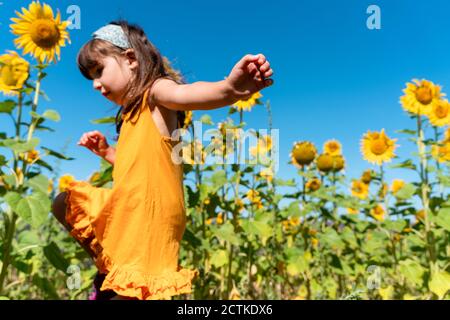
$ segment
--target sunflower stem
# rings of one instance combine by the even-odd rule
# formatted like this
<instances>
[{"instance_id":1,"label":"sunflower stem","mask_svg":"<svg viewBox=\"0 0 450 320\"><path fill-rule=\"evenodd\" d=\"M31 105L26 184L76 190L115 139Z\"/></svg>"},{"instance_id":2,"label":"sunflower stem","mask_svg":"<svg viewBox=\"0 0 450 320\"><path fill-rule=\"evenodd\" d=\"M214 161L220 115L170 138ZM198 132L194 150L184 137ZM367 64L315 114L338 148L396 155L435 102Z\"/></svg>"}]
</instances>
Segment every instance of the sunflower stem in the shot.
<instances>
[{"instance_id":1,"label":"sunflower stem","mask_svg":"<svg viewBox=\"0 0 450 320\"><path fill-rule=\"evenodd\" d=\"M235 188L235 196L239 198L239 190L241 174L241 168L240 164L242 148L242 137L239 133L238 152L238 157L237 170L236 174L237 176ZM229 253L229 260L227 282L227 296L231 290L232 278L232 266L234 246L230 242ZM238 220L238 211L236 207L233 213L232 223L236 232L238 223L237 218ZM243 111L242 108L239 112L239 130L241 130L241 126L243 122Z\"/></svg>"},{"instance_id":2,"label":"sunflower stem","mask_svg":"<svg viewBox=\"0 0 450 320\"><path fill-rule=\"evenodd\" d=\"M438 129L437 127L433 127L434 129L435 139L435 143L439 143L439 134ZM439 186L439 192L441 196L441 198L444 198L444 187L442 183L440 183ZM438 172L439 172L441 168L440 169L440 164L438 159L435 159L436 167Z\"/></svg>"},{"instance_id":3,"label":"sunflower stem","mask_svg":"<svg viewBox=\"0 0 450 320\"><path fill-rule=\"evenodd\" d=\"M424 219L425 221L425 235L426 243L429 255L429 271L431 275L433 271L436 259L434 247L434 238L433 234L431 230L431 223L429 217L430 210L429 209L429 201L428 196L429 192L428 181L426 174L427 166L427 160L425 152L424 138L424 134L422 126L422 121L420 113L417 116L417 120L418 134L417 145L419 153L420 162L421 184L421 197L423 208L425 215Z\"/></svg>"},{"instance_id":4,"label":"sunflower stem","mask_svg":"<svg viewBox=\"0 0 450 320\"><path fill-rule=\"evenodd\" d=\"M380 197L384 202L385 210L387 218L389 215L389 208L388 203L387 194L388 193L384 194L385 181L384 177L385 179L383 164L382 162L380 165L380 175L381 187L380 192L381 190Z\"/></svg>"},{"instance_id":5,"label":"sunflower stem","mask_svg":"<svg viewBox=\"0 0 450 320\"><path fill-rule=\"evenodd\" d=\"M41 84L41 82L43 78L43 70L44 70L46 66L39 65L43 67L38 67L38 74L37 78L36 83L35 93L32 105L32 112L36 112L39 100L39 96ZM29 128L27 140L28 143L31 140L33 133L37 124L38 120L37 118L32 117L32 122Z\"/></svg>"}]
</instances>

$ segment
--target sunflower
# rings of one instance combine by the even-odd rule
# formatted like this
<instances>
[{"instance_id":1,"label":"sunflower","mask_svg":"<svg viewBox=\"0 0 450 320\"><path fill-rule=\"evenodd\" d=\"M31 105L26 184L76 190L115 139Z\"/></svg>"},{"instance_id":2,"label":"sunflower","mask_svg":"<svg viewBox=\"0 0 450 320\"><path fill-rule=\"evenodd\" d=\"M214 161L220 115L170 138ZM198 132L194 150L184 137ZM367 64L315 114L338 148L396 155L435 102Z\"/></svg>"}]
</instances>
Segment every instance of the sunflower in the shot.
<instances>
[{"instance_id":1,"label":"sunflower","mask_svg":"<svg viewBox=\"0 0 450 320\"><path fill-rule=\"evenodd\" d=\"M434 126L437 127L441 127L445 126L450 125L450 103L445 99L441 99L440 101L432 106L431 110L428 115L430 123Z\"/></svg>"},{"instance_id":2,"label":"sunflower","mask_svg":"<svg viewBox=\"0 0 450 320\"><path fill-rule=\"evenodd\" d=\"M262 178L265 178L268 182L272 182L273 180L274 173L272 167L266 167L268 168L264 168L259 172L259 176Z\"/></svg>"},{"instance_id":3,"label":"sunflower","mask_svg":"<svg viewBox=\"0 0 450 320\"><path fill-rule=\"evenodd\" d=\"M244 202L240 199L236 199L235 202L236 207L238 212L239 212L243 211L245 206Z\"/></svg>"},{"instance_id":4,"label":"sunflower","mask_svg":"<svg viewBox=\"0 0 450 320\"><path fill-rule=\"evenodd\" d=\"M20 57L18 53L14 51L7 51L8 53L0 56L0 91L7 95L18 95L18 90L22 89L25 82L29 76L29 63L21 57Z\"/></svg>"},{"instance_id":5,"label":"sunflower","mask_svg":"<svg viewBox=\"0 0 450 320\"><path fill-rule=\"evenodd\" d=\"M364 159L371 163L375 163L380 165L384 162L390 162L395 155L394 152L397 146L395 144L396 139L390 139L385 133L383 128L380 132L373 132L369 131L365 134L361 140L361 150Z\"/></svg>"},{"instance_id":6,"label":"sunflower","mask_svg":"<svg viewBox=\"0 0 450 320\"><path fill-rule=\"evenodd\" d=\"M379 204L378 205L370 210L370 213L373 218L379 221L383 221L385 217L385 211L383 207Z\"/></svg>"},{"instance_id":7,"label":"sunflower","mask_svg":"<svg viewBox=\"0 0 450 320\"><path fill-rule=\"evenodd\" d=\"M334 161L333 156L326 154L322 154L320 155L319 155L316 161L317 169L322 172L326 173L332 170L333 168Z\"/></svg>"},{"instance_id":8,"label":"sunflower","mask_svg":"<svg viewBox=\"0 0 450 320\"><path fill-rule=\"evenodd\" d=\"M337 155L341 155L342 149L342 147L340 143L336 140L330 140L326 142L325 143L323 147L324 153L327 154L334 156Z\"/></svg>"},{"instance_id":9,"label":"sunflower","mask_svg":"<svg viewBox=\"0 0 450 320\"><path fill-rule=\"evenodd\" d=\"M351 189L351 193L352 195L361 199L365 199L367 198L369 193L369 189L368 185L358 180L353 180L352 182Z\"/></svg>"},{"instance_id":10,"label":"sunflower","mask_svg":"<svg viewBox=\"0 0 450 320\"><path fill-rule=\"evenodd\" d=\"M96 171L98 172L95 172L90 176L89 181L90 183L94 183L100 180L101 176L100 172Z\"/></svg>"},{"instance_id":11,"label":"sunflower","mask_svg":"<svg viewBox=\"0 0 450 320\"><path fill-rule=\"evenodd\" d=\"M415 216L418 221L423 220L421 221L425 220L426 214L424 209L423 209L416 211L416 212Z\"/></svg>"},{"instance_id":12,"label":"sunflower","mask_svg":"<svg viewBox=\"0 0 450 320\"><path fill-rule=\"evenodd\" d=\"M263 208L262 201L261 203L261 198L258 191L251 189L247 192L246 196L249 201L259 209Z\"/></svg>"},{"instance_id":13,"label":"sunflower","mask_svg":"<svg viewBox=\"0 0 450 320\"><path fill-rule=\"evenodd\" d=\"M317 153L316 147L310 142L306 141L302 141L304 142L300 142L294 143L294 147L290 155L292 162L295 166L300 167L307 165L308 165L313 162Z\"/></svg>"},{"instance_id":14,"label":"sunflower","mask_svg":"<svg viewBox=\"0 0 450 320\"><path fill-rule=\"evenodd\" d=\"M251 189L247 192L246 196L249 201L253 203L259 202L261 199L260 195L259 197L259 192L255 190Z\"/></svg>"},{"instance_id":15,"label":"sunflower","mask_svg":"<svg viewBox=\"0 0 450 320\"><path fill-rule=\"evenodd\" d=\"M59 192L64 192L71 184L71 183L76 181L74 177L71 175L64 175L60 177L58 184L59 188Z\"/></svg>"},{"instance_id":16,"label":"sunflower","mask_svg":"<svg viewBox=\"0 0 450 320\"><path fill-rule=\"evenodd\" d=\"M443 144L439 145L433 145L431 149L431 153L434 158L439 162L445 162L450 161L450 141L444 141Z\"/></svg>"},{"instance_id":17,"label":"sunflower","mask_svg":"<svg viewBox=\"0 0 450 320\"><path fill-rule=\"evenodd\" d=\"M343 156L341 155L334 155L333 158L333 172L338 172L344 169L345 165L345 160Z\"/></svg>"},{"instance_id":18,"label":"sunflower","mask_svg":"<svg viewBox=\"0 0 450 320\"><path fill-rule=\"evenodd\" d=\"M380 199L384 199L386 197L388 190L389 189L387 184L385 183L383 183L383 184L380 188L378 192L378 197L379 195Z\"/></svg>"},{"instance_id":19,"label":"sunflower","mask_svg":"<svg viewBox=\"0 0 450 320\"><path fill-rule=\"evenodd\" d=\"M251 111L251 110L254 106L258 104L262 104L259 100L262 96L263 95L259 92L256 92L249 98L245 100L240 100L236 102L233 106L234 107L239 111Z\"/></svg>"},{"instance_id":20,"label":"sunflower","mask_svg":"<svg viewBox=\"0 0 450 320\"><path fill-rule=\"evenodd\" d=\"M272 148L272 140L270 136L269 135L265 135L265 136L259 138L256 146L250 148L250 154L255 157L260 156L258 157L263 157L267 155L268 153Z\"/></svg>"},{"instance_id":21,"label":"sunflower","mask_svg":"<svg viewBox=\"0 0 450 320\"><path fill-rule=\"evenodd\" d=\"M40 152L34 149L32 150L27 152L26 154L20 153L18 156L20 160L25 161L29 164L31 164L38 160L40 158L39 153Z\"/></svg>"},{"instance_id":22,"label":"sunflower","mask_svg":"<svg viewBox=\"0 0 450 320\"><path fill-rule=\"evenodd\" d=\"M416 79L412 79L413 83L407 83L407 87L402 91L406 94L399 99L402 105L404 110L413 114L425 115L430 112L434 104L437 104L443 95L441 92L440 86L436 85L432 82L424 79L420 81Z\"/></svg>"},{"instance_id":23,"label":"sunflower","mask_svg":"<svg viewBox=\"0 0 450 320\"><path fill-rule=\"evenodd\" d=\"M308 180L305 185L306 189L309 191L317 191L321 186L321 182L318 178L314 178L309 180Z\"/></svg>"},{"instance_id":24,"label":"sunflower","mask_svg":"<svg viewBox=\"0 0 450 320\"><path fill-rule=\"evenodd\" d=\"M219 224L223 224L223 223L224 219L223 221L224 214L223 212L219 212L216 219L216 223Z\"/></svg>"},{"instance_id":25,"label":"sunflower","mask_svg":"<svg viewBox=\"0 0 450 320\"><path fill-rule=\"evenodd\" d=\"M371 169L367 169L369 170L364 171L361 177L361 181L366 184L370 184L371 181L373 176L373 171Z\"/></svg>"},{"instance_id":26,"label":"sunflower","mask_svg":"<svg viewBox=\"0 0 450 320\"><path fill-rule=\"evenodd\" d=\"M394 179L392 182L391 187L391 191L394 195L401 189L402 189L405 184L404 180L400 179Z\"/></svg>"},{"instance_id":27,"label":"sunflower","mask_svg":"<svg viewBox=\"0 0 450 320\"><path fill-rule=\"evenodd\" d=\"M65 30L70 23L69 21L61 21L61 16L59 10L55 18L52 8L45 3L41 5L38 1L33 1L27 9L22 7L22 13L16 11L18 18L10 18L15 23L10 25L13 34L20 36L13 41L18 48L23 48L24 55L30 53L41 63L56 61L55 56L60 59L60 47L64 47L66 39L70 43L69 33Z\"/></svg>"},{"instance_id":28,"label":"sunflower","mask_svg":"<svg viewBox=\"0 0 450 320\"><path fill-rule=\"evenodd\" d=\"M444 141L446 142L450 142L450 128L447 128L444 134Z\"/></svg>"},{"instance_id":29,"label":"sunflower","mask_svg":"<svg viewBox=\"0 0 450 320\"><path fill-rule=\"evenodd\" d=\"M359 210L357 209L351 208L347 208L347 212L350 214L358 214L359 212Z\"/></svg>"},{"instance_id":30,"label":"sunflower","mask_svg":"<svg viewBox=\"0 0 450 320\"><path fill-rule=\"evenodd\" d=\"M49 183L47 191L48 195L49 194L53 191L53 186L54 184L53 179L49 179Z\"/></svg>"}]
</instances>

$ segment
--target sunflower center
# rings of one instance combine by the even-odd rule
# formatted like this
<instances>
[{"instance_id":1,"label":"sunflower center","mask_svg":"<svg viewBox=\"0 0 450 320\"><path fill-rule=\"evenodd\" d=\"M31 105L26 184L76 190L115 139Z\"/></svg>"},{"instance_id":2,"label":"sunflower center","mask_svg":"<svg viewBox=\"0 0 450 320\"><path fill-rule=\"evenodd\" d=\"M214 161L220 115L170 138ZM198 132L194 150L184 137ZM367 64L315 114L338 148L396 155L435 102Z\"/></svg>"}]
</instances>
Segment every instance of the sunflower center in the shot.
<instances>
[{"instance_id":1,"label":"sunflower center","mask_svg":"<svg viewBox=\"0 0 450 320\"><path fill-rule=\"evenodd\" d=\"M3 83L8 86L12 86L16 85L17 81L14 77L13 71L11 67L12 66L3 66L5 67L1 68L1 73L0 75Z\"/></svg>"},{"instance_id":2,"label":"sunflower center","mask_svg":"<svg viewBox=\"0 0 450 320\"><path fill-rule=\"evenodd\" d=\"M442 119L446 117L447 117L449 109L441 105L440 105L436 108L435 113L435 114L438 118Z\"/></svg>"},{"instance_id":3,"label":"sunflower center","mask_svg":"<svg viewBox=\"0 0 450 320\"><path fill-rule=\"evenodd\" d=\"M388 148L388 146L385 141L381 139L376 139L378 140L374 140L371 144L371 146L370 148L373 154L377 155L381 155L385 153Z\"/></svg>"},{"instance_id":4,"label":"sunflower center","mask_svg":"<svg viewBox=\"0 0 450 320\"><path fill-rule=\"evenodd\" d=\"M45 19L38 19L32 22L30 35L34 43L40 47L45 48L50 48L57 44L60 38L60 34L58 29L56 25L53 21Z\"/></svg>"},{"instance_id":5,"label":"sunflower center","mask_svg":"<svg viewBox=\"0 0 450 320\"><path fill-rule=\"evenodd\" d=\"M432 95L431 89L426 87L421 87L416 90L416 97L418 101L425 105L426 105L430 104L433 98Z\"/></svg>"}]
</instances>

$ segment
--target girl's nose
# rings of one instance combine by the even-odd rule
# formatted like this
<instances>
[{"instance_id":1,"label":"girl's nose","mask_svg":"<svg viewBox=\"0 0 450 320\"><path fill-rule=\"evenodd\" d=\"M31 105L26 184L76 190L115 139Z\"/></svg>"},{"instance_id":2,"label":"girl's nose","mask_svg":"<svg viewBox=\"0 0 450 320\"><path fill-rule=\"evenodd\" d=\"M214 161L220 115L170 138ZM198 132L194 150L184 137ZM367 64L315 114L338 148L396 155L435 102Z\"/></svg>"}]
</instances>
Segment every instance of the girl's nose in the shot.
<instances>
[{"instance_id":1,"label":"girl's nose","mask_svg":"<svg viewBox=\"0 0 450 320\"><path fill-rule=\"evenodd\" d=\"M94 89L99 90L101 89L101 85L99 81L96 79L94 80L93 81L93 85Z\"/></svg>"}]
</instances>

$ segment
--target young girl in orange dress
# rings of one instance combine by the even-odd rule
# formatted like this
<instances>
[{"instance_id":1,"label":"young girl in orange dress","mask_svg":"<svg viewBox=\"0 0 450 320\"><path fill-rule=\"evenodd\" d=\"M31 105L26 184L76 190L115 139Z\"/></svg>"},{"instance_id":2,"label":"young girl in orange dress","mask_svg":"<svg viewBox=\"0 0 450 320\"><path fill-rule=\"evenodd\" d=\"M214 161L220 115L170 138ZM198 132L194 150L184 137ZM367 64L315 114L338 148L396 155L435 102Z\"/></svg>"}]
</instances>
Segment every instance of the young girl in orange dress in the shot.
<instances>
[{"instance_id":1,"label":"young girl in orange dress","mask_svg":"<svg viewBox=\"0 0 450 320\"><path fill-rule=\"evenodd\" d=\"M115 149L108 145L104 136L98 131L84 133L78 143L113 164L113 188L97 188L84 181L73 181L65 192L58 194L53 203L53 213L76 240L94 259L100 277L99 294L108 293L114 299L169 299L173 296L191 292L193 282L199 271L182 268L178 262L180 244L186 225L182 164L173 162L171 154L175 144L181 141L172 138L172 133L183 124L184 112L190 110L209 110L230 105L240 100L246 100L253 94L273 84L271 66L263 55L246 55L233 67L226 79L216 82L196 82L188 85L178 78L140 27L125 21L116 21L104 26L93 33L93 38L82 47L78 55L78 65L83 75L93 81L93 87L109 100L120 106L116 119L116 126L119 138Z\"/></svg>"}]
</instances>

